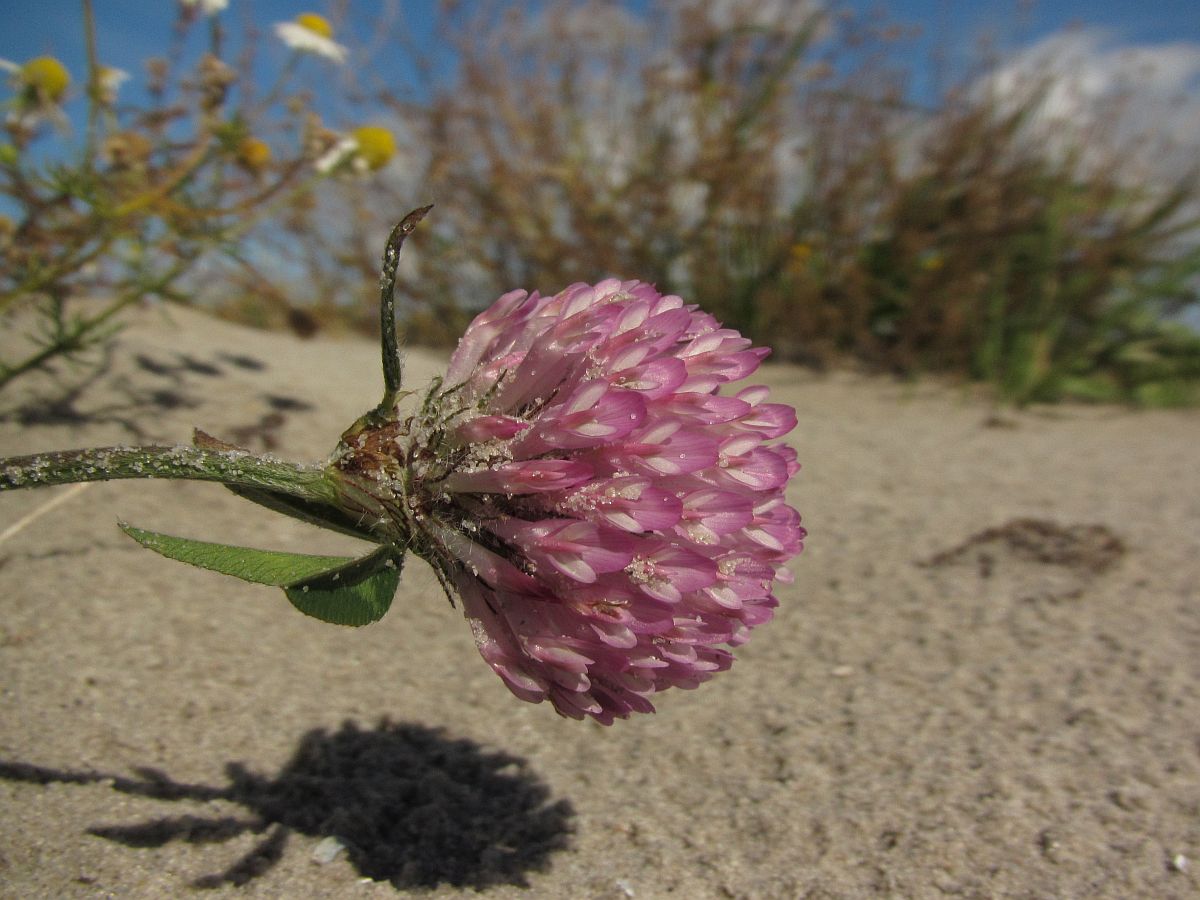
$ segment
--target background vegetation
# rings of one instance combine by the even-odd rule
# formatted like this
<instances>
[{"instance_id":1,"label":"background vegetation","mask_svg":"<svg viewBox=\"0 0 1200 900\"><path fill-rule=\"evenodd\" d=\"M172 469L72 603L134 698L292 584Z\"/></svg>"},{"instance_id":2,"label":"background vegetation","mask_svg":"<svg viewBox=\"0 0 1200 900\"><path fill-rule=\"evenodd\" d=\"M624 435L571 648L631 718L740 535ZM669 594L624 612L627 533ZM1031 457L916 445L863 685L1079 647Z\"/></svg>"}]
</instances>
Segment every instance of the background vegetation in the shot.
<instances>
[{"instance_id":1,"label":"background vegetation","mask_svg":"<svg viewBox=\"0 0 1200 900\"><path fill-rule=\"evenodd\" d=\"M570 283L613 275L651 281L704 307L788 360L821 367L850 363L906 377L935 372L990 383L1003 400L1018 403L1073 398L1166 405L1200 401L1200 335L1183 323L1200 300L1200 208L1195 171L1147 176L1147 144L1129 140L1128 109L1118 102L1064 122L1056 76L1046 71L1002 84L987 56L925 109L904 104L906 72L896 61L908 32L889 21L822 13L801 3L692 2L653 2L643 17L615 3L444 4L438 47L413 47L398 23L379 30L425 74L421 89L402 91L348 65L339 78L305 82L295 60L320 54L300 47L269 90L252 82L254 41L242 41L244 59L225 61L226 34L240 20L202 3L181 6L176 52L150 64L150 103L138 107L104 95L102 61L94 49L84 86L91 108L83 133L53 125L56 97L23 68L15 72L0 178L8 213L0 228L0 300L6 311L40 310L41 349L27 360L4 361L0 381L75 353L102 338L122 307L151 298L202 304L263 327L373 329L380 246L395 218L427 201L438 209L411 241L401 275L410 341L450 345L473 313L513 286L553 292ZM195 60L185 58L186 35L207 28L207 49ZM333 56L300 62L339 68Z\"/></svg>"}]
</instances>

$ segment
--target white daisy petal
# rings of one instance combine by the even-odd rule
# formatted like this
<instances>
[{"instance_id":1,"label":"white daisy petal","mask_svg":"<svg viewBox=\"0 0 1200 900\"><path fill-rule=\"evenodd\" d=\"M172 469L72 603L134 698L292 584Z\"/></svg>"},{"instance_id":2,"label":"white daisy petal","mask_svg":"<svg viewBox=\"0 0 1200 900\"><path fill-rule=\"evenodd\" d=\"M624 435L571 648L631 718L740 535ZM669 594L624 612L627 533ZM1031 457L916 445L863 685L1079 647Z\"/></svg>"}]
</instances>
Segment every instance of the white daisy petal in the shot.
<instances>
[{"instance_id":1,"label":"white daisy petal","mask_svg":"<svg viewBox=\"0 0 1200 900\"><path fill-rule=\"evenodd\" d=\"M302 52L312 53L339 63L344 62L348 51L346 47L296 22L280 22L275 25L275 33L283 43L290 48Z\"/></svg>"}]
</instances>

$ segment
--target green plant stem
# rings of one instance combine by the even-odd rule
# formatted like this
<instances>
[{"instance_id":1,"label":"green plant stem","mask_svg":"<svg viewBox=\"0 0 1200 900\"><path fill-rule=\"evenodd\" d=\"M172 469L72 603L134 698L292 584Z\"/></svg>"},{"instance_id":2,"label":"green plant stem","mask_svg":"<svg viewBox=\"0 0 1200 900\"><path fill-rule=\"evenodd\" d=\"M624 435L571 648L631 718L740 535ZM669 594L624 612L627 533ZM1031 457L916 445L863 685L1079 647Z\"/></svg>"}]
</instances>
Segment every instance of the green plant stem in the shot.
<instances>
[{"instance_id":1,"label":"green plant stem","mask_svg":"<svg viewBox=\"0 0 1200 900\"><path fill-rule=\"evenodd\" d=\"M68 273L74 272L101 256L111 245L115 237L115 233L101 234L99 241L80 255L71 255L83 249L99 230L105 227L103 222L99 217L93 216L88 228L82 231L82 237L69 250L65 250L60 260L53 265L37 271L26 280L10 289L0 292L0 312L27 296L47 290Z\"/></svg>"},{"instance_id":2,"label":"green plant stem","mask_svg":"<svg viewBox=\"0 0 1200 900\"><path fill-rule=\"evenodd\" d=\"M228 485L265 490L325 503L336 500L336 488L323 469L302 466L275 459L260 457L243 450L150 445L137 447L114 447L61 451L0 459L0 491L71 483L123 479L181 479L219 482Z\"/></svg>"},{"instance_id":3,"label":"green plant stem","mask_svg":"<svg viewBox=\"0 0 1200 900\"><path fill-rule=\"evenodd\" d=\"M77 331L69 335L56 339L50 344L18 363L9 367L0 362L0 389L17 377L41 367L56 356L79 349L82 345L83 336L82 332Z\"/></svg>"},{"instance_id":4,"label":"green plant stem","mask_svg":"<svg viewBox=\"0 0 1200 900\"><path fill-rule=\"evenodd\" d=\"M16 378L41 367L54 358L60 355L68 355L82 350L93 340L92 333L122 309L139 299L139 295L132 295L115 301L98 315L91 318L78 321L68 330L55 336L50 343L20 362L10 367L0 361L0 389Z\"/></svg>"},{"instance_id":5,"label":"green plant stem","mask_svg":"<svg viewBox=\"0 0 1200 900\"><path fill-rule=\"evenodd\" d=\"M94 317L77 319L68 330L55 336L46 346L15 365L9 366L0 361L0 389L19 376L38 368L57 356L79 351L97 339L93 334L122 310L147 296L164 292L180 276L187 266L187 262L179 261L151 283L134 288L112 302Z\"/></svg>"},{"instance_id":6,"label":"green plant stem","mask_svg":"<svg viewBox=\"0 0 1200 900\"><path fill-rule=\"evenodd\" d=\"M82 0L82 8L88 71L87 96L88 104L86 138L84 152L84 169L90 169L94 160L96 151L100 105L100 73L96 37L96 26L92 0Z\"/></svg>"}]
</instances>

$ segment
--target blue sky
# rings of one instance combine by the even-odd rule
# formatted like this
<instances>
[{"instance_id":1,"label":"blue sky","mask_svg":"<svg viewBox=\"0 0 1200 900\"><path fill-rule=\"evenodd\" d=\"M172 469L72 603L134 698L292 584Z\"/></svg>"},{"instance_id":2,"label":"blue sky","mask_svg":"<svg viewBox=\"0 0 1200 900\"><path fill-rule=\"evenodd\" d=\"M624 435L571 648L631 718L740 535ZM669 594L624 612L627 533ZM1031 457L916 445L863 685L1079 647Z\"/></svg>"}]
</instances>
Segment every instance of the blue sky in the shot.
<instances>
[{"instance_id":1,"label":"blue sky","mask_svg":"<svg viewBox=\"0 0 1200 900\"><path fill-rule=\"evenodd\" d=\"M990 36L1002 52L1015 53L1055 34L1080 29L1105 31L1113 45L1156 45L1194 43L1200 50L1200 0L1052 0L1023 4L1009 0L906 0L878 3L856 0L848 4L857 9L883 9L899 21L921 24L923 34L906 58L915 75L917 92L928 89L931 79L929 59L936 45L958 52L960 58L950 62L964 65L976 59L979 37Z\"/></svg>"},{"instance_id":2,"label":"blue sky","mask_svg":"<svg viewBox=\"0 0 1200 900\"><path fill-rule=\"evenodd\" d=\"M1200 4L1195 0L1042 0L1023 13L1017 0L898 0L892 3L852 0L847 4L856 9L881 8L897 21L921 24L924 34L904 57L915 73L914 91L921 95L930 85L929 53L936 45L950 50L952 66L974 58L978 36L991 33L1002 49L1014 52L1054 33L1075 26L1106 30L1115 44L1200 43ZM0 0L6 26L0 37L0 57L16 61L47 53L59 56L75 72L82 73L84 54L78 0ZM108 63L138 74L141 60L162 51L177 10L171 0L95 0L101 56ZM224 15L234 24L247 17L264 31L264 46L269 45L269 25L309 9L320 12L325 8L320 0L299 3L286 0L233 0ZM413 39L427 46L435 0L401 0L399 5ZM411 79L400 54L384 54L391 79ZM351 5L363 11L378 9L384 4L360 1ZM645 5L643 0L628 4L634 10Z\"/></svg>"}]
</instances>

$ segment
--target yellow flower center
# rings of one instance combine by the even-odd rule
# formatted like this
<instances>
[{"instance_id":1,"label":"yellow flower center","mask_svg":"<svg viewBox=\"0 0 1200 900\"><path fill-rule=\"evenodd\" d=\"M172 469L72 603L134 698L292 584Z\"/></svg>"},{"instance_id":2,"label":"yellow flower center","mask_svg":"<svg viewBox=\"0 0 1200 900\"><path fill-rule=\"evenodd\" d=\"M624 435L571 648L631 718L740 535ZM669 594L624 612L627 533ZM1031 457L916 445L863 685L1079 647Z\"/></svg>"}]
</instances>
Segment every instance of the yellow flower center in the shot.
<instances>
[{"instance_id":1,"label":"yellow flower center","mask_svg":"<svg viewBox=\"0 0 1200 900\"><path fill-rule=\"evenodd\" d=\"M70 76L64 65L53 57L45 56L31 59L22 66L20 72L20 79L23 84L36 91L43 99L57 102L65 93L70 83Z\"/></svg>"},{"instance_id":2,"label":"yellow flower center","mask_svg":"<svg viewBox=\"0 0 1200 900\"><path fill-rule=\"evenodd\" d=\"M253 171L258 171L268 164L272 155L270 146L263 140L252 137L247 137L238 144L236 152L238 161L247 168Z\"/></svg>"},{"instance_id":3,"label":"yellow flower center","mask_svg":"<svg viewBox=\"0 0 1200 900\"><path fill-rule=\"evenodd\" d=\"M387 129L379 126L368 125L357 128L353 131L352 136L357 144L357 153L370 170L378 170L388 162L394 155L396 151L396 145L392 133Z\"/></svg>"},{"instance_id":4,"label":"yellow flower center","mask_svg":"<svg viewBox=\"0 0 1200 900\"><path fill-rule=\"evenodd\" d=\"M321 37L328 39L332 39L333 35L333 30L331 25L327 19L317 13L306 12L298 15L295 20L297 24L309 31Z\"/></svg>"}]
</instances>

